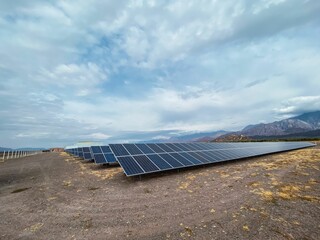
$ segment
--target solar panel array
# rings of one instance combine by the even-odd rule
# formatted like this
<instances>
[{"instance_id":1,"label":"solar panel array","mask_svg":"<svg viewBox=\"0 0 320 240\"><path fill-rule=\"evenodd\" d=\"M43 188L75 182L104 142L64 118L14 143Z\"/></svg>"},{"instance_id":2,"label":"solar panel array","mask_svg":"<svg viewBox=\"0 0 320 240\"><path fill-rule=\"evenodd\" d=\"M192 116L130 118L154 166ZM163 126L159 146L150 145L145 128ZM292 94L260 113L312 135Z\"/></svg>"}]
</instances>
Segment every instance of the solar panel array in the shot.
<instances>
[{"instance_id":1,"label":"solar panel array","mask_svg":"<svg viewBox=\"0 0 320 240\"><path fill-rule=\"evenodd\" d=\"M133 176L169 170L189 167L202 165L233 160L274 153L315 146L308 142L264 142L260 143L246 142L244 143L176 143L122 144L111 144L108 146L95 146L71 149L65 150L69 153L87 160L93 160L97 164L113 164L118 162L127 176Z\"/></svg>"},{"instance_id":2,"label":"solar panel array","mask_svg":"<svg viewBox=\"0 0 320 240\"><path fill-rule=\"evenodd\" d=\"M92 160L92 155L90 151L90 147L79 147L81 148L66 149L67 152L78 157L80 157L86 160Z\"/></svg>"},{"instance_id":3,"label":"solar panel array","mask_svg":"<svg viewBox=\"0 0 320 240\"><path fill-rule=\"evenodd\" d=\"M266 142L262 143L185 143L133 144L110 144L110 147L127 176L132 176L168 170L202 165L250 157L296 149L313 146L311 143L299 142Z\"/></svg>"}]
</instances>

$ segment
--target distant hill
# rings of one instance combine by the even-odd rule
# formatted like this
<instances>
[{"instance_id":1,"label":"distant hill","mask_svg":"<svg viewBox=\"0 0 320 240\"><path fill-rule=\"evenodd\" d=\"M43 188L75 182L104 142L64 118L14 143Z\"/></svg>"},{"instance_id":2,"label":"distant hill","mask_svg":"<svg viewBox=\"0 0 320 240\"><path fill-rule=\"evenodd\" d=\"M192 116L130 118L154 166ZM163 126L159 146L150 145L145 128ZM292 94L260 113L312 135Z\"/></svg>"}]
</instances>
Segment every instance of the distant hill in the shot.
<instances>
[{"instance_id":1,"label":"distant hill","mask_svg":"<svg viewBox=\"0 0 320 240\"><path fill-rule=\"evenodd\" d=\"M25 148L16 148L18 149L6 148L0 147L0 152L5 151L16 151L14 150L21 151L36 151L45 150L45 148L27 148L29 147Z\"/></svg>"},{"instance_id":2,"label":"distant hill","mask_svg":"<svg viewBox=\"0 0 320 240\"><path fill-rule=\"evenodd\" d=\"M219 130L219 131L208 132L204 132L188 134L178 136L169 138L170 139L162 139L154 140L144 141L145 143L152 142L158 143L167 142L206 142L211 141L220 136L228 133L228 132L223 130Z\"/></svg>"},{"instance_id":3,"label":"distant hill","mask_svg":"<svg viewBox=\"0 0 320 240\"><path fill-rule=\"evenodd\" d=\"M278 140L285 139L289 140L292 139L304 139L306 140L311 139L315 139L320 138L320 129L316 130L304 132L291 134L286 135L270 136L251 136L250 138L253 140L265 140L280 139Z\"/></svg>"},{"instance_id":4,"label":"distant hill","mask_svg":"<svg viewBox=\"0 0 320 240\"><path fill-rule=\"evenodd\" d=\"M259 139L294 138L298 138L302 137L307 138L311 138L320 137L320 119L320 111L313 112L305 113L304 114L294 117L266 124L262 123L253 125L249 125L242 129L241 131L230 133L223 135L216 139L218 141L227 141L231 139L240 139L246 137L249 139Z\"/></svg>"},{"instance_id":5,"label":"distant hill","mask_svg":"<svg viewBox=\"0 0 320 240\"><path fill-rule=\"evenodd\" d=\"M215 142L235 142L248 141L253 140L247 136L239 134L234 134L230 133L230 134L223 135L213 140Z\"/></svg>"},{"instance_id":6,"label":"distant hill","mask_svg":"<svg viewBox=\"0 0 320 240\"><path fill-rule=\"evenodd\" d=\"M27 151L39 151L46 150L46 148L33 148L28 147L24 148L18 148L13 150Z\"/></svg>"},{"instance_id":7,"label":"distant hill","mask_svg":"<svg viewBox=\"0 0 320 240\"><path fill-rule=\"evenodd\" d=\"M13 149L7 148L0 147L0 152L12 150Z\"/></svg>"},{"instance_id":8,"label":"distant hill","mask_svg":"<svg viewBox=\"0 0 320 240\"><path fill-rule=\"evenodd\" d=\"M310 131L320 129L320 110L315 112L307 113L291 118L273 122L273 123L250 125L241 130L239 133L248 136L270 136L285 135L290 134Z\"/></svg>"},{"instance_id":9,"label":"distant hill","mask_svg":"<svg viewBox=\"0 0 320 240\"><path fill-rule=\"evenodd\" d=\"M170 141L173 142L196 142L211 141L216 138L220 136L228 133L227 131L221 130L220 131L208 132L197 133L191 134L175 137L170 138Z\"/></svg>"}]
</instances>

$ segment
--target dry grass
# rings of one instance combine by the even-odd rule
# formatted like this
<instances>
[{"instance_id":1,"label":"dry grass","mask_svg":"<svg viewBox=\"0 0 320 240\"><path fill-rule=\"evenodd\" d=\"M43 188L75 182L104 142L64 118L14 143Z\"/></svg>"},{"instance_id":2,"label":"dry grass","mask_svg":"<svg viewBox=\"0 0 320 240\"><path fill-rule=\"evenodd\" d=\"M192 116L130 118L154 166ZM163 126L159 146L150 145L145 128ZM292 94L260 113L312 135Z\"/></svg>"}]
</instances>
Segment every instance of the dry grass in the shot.
<instances>
[{"instance_id":1,"label":"dry grass","mask_svg":"<svg viewBox=\"0 0 320 240\"><path fill-rule=\"evenodd\" d=\"M31 232L36 232L40 230L43 225L43 223L37 223L23 230Z\"/></svg>"},{"instance_id":2,"label":"dry grass","mask_svg":"<svg viewBox=\"0 0 320 240\"><path fill-rule=\"evenodd\" d=\"M78 164L80 168L81 169L80 174L88 173L97 177L101 179L102 180L107 180L111 179L117 175L118 174L123 173L123 171L120 167L108 168L103 169L103 168L96 169L92 168L92 164L86 164L82 161L84 160L80 160L74 157L70 157L68 154L63 152L59 154L64 157L64 160L70 164Z\"/></svg>"},{"instance_id":3,"label":"dry grass","mask_svg":"<svg viewBox=\"0 0 320 240\"><path fill-rule=\"evenodd\" d=\"M192 190L188 189L192 182L196 179L196 175L194 174L188 174L190 175L186 176L185 181L180 182L178 188L178 189L182 190L186 190L191 193L192 192L193 192Z\"/></svg>"},{"instance_id":4,"label":"dry grass","mask_svg":"<svg viewBox=\"0 0 320 240\"><path fill-rule=\"evenodd\" d=\"M313 202L320 202L319 196L314 196L312 189L319 181L313 178L305 180L299 176L308 177L312 171L319 171L320 151L315 151L315 149L303 149L305 150L300 150L277 155L271 157L271 160L251 163L249 165L250 168L262 168L267 171L266 175L267 179L264 183L254 181L249 183L248 186L252 189L251 192L260 195L263 200L276 203L279 200L284 200L288 201L295 200L299 200ZM286 179L278 179L277 173L284 171L288 171L290 168L290 174L292 177L291 182L286 182ZM250 175L256 176L254 173ZM309 190L309 194L305 192Z\"/></svg>"}]
</instances>

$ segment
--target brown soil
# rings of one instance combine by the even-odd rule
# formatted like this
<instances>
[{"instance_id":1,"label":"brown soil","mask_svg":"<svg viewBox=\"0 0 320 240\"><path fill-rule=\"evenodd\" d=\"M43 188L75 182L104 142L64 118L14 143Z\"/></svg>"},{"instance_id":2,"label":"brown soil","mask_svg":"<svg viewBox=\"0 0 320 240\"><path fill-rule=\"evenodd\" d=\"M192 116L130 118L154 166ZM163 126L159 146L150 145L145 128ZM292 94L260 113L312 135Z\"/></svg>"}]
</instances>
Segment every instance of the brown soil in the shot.
<instances>
[{"instance_id":1,"label":"brown soil","mask_svg":"<svg viewBox=\"0 0 320 240\"><path fill-rule=\"evenodd\" d=\"M320 146L317 147L239 161L165 173L133 178L127 178L119 167L102 167L73 158L64 153L47 153L19 159L10 159L0 163L0 239L319 239L320 231Z\"/></svg>"}]
</instances>

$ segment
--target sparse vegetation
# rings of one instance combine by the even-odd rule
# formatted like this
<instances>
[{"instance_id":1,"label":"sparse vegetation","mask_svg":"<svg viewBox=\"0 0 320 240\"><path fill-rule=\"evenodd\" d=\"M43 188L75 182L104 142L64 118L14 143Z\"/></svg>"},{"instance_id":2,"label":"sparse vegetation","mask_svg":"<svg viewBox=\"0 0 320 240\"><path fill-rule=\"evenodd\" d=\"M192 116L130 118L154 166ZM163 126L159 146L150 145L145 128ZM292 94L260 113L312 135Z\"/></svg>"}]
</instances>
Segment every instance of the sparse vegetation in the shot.
<instances>
[{"instance_id":1,"label":"sparse vegetation","mask_svg":"<svg viewBox=\"0 0 320 240\"><path fill-rule=\"evenodd\" d=\"M9 199L3 202L0 211L3 220L0 229L1 234L5 234L7 239L14 239L17 234L30 234L34 239L49 238L53 233L60 238L66 238L70 235L77 239L85 236L89 238L106 238L105 232L120 239L131 238L140 238L151 239L155 236L160 239L223 239L226 235L230 239L247 239L266 238L279 239L284 237L317 239L318 232L320 193L319 184L320 152L318 147L238 161L185 171L168 173L164 176L159 175L141 178L126 178L120 168L98 167L88 164L84 164L79 160L63 154L52 153L44 159L39 156L28 160L27 167L36 169L19 180L20 173L14 168L19 166L8 160L1 165L3 172L18 179L0 187L0 197ZM20 189L28 184L33 184L26 194L11 194L12 189ZM19 222L15 221L16 215L11 215L13 207L19 215ZM54 161L55 169L48 167ZM44 183L43 175L48 176ZM66 226L63 232L61 226ZM39 164L43 165L40 171Z\"/></svg>"}]
</instances>

